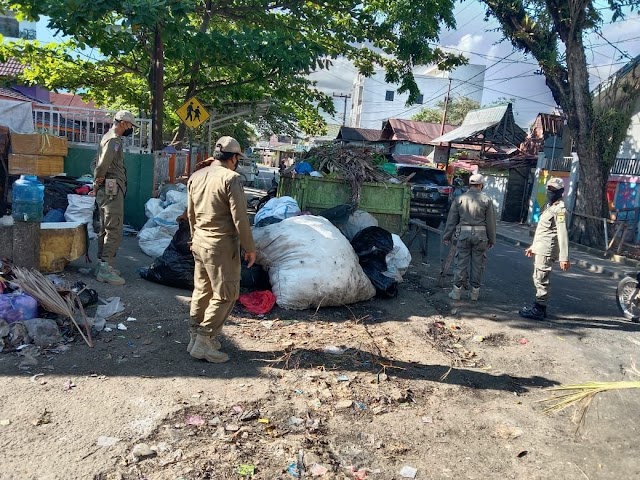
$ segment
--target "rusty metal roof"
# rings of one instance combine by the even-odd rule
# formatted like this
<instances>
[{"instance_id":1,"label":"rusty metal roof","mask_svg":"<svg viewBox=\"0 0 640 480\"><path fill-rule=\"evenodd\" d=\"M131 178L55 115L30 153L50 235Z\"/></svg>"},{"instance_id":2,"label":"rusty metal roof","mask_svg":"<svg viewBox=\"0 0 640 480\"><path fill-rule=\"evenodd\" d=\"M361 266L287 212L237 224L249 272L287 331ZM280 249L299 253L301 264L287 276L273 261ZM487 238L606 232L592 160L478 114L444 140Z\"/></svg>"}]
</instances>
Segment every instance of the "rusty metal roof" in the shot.
<instances>
[{"instance_id":1,"label":"rusty metal roof","mask_svg":"<svg viewBox=\"0 0 640 480\"><path fill-rule=\"evenodd\" d=\"M430 144L433 139L441 135L442 128L441 124L423 122L401 119L389 119L384 124L381 137L382 140L406 141L417 144L425 145ZM445 124L444 131L446 133L456 128L456 126Z\"/></svg>"},{"instance_id":2,"label":"rusty metal roof","mask_svg":"<svg viewBox=\"0 0 640 480\"><path fill-rule=\"evenodd\" d=\"M468 112L461 126L443 135L433 139L430 143L434 145L442 143L479 144L505 144L519 146L527 136L525 131L516 124L513 115L512 107L510 103L506 105L475 110Z\"/></svg>"}]
</instances>

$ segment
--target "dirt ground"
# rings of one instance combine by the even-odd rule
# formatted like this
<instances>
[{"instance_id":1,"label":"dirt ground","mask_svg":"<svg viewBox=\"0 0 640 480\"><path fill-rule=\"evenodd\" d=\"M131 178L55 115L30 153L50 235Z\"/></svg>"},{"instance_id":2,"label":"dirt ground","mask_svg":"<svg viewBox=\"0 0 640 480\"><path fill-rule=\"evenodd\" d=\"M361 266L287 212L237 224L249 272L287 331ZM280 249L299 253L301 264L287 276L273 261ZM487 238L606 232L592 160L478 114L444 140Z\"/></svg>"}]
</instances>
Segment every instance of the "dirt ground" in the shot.
<instances>
[{"instance_id":1,"label":"dirt ground","mask_svg":"<svg viewBox=\"0 0 640 480\"><path fill-rule=\"evenodd\" d=\"M603 394L595 399L579 432L571 419L572 410L550 416L539 401L552 395L544 388L562 383L623 379L631 356L637 359L640 331L593 329L575 334L540 323L534 327L517 319L517 304L494 309L488 301L451 303L437 283L437 268L417 253L396 299L373 301L347 307L298 312L277 309L262 317L251 316L238 306L224 331L223 346L232 360L220 366L194 360L186 353L189 292L156 285L137 278L136 269L151 263L138 249L134 238L126 238L121 261L127 283L123 288L100 284L77 271L79 261L67 269L64 279L85 281L105 298L120 295L127 308L118 320L126 324L127 331L100 332L91 350L79 338L65 351L42 351L36 367L20 369L21 356L0 353L0 479L299 479L403 479L414 467L417 479L640 479L640 461L637 456L640 400L634 391Z\"/></svg>"}]
</instances>

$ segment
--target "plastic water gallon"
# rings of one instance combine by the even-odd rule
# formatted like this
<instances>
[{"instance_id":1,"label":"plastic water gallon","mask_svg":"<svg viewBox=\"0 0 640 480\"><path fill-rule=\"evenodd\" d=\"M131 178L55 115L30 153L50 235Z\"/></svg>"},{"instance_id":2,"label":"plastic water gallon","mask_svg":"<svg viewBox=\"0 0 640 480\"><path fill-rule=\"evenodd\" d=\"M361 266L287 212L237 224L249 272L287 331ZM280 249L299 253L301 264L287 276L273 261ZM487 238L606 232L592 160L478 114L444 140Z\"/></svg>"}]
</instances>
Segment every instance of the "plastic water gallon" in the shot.
<instances>
[{"instance_id":1,"label":"plastic water gallon","mask_svg":"<svg viewBox=\"0 0 640 480\"><path fill-rule=\"evenodd\" d=\"M15 221L36 222L41 222L43 217L44 189L44 185L38 181L37 177L32 175L21 175L19 179L14 182L12 188L12 215Z\"/></svg>"}]
</instances>

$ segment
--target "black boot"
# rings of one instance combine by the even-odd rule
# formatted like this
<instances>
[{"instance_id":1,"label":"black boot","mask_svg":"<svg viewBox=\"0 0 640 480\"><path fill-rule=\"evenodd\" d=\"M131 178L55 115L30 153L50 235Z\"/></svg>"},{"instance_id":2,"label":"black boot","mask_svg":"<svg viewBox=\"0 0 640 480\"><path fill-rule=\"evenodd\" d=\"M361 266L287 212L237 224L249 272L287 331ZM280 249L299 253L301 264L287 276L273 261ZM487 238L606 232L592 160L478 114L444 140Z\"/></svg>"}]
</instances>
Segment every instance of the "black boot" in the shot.
<instances>
[{"instance_id":1,"label":"black boot","mask_svg":"<svg viewBox=\"0 0 640 480\"><path fill-rule=\"evenodd\" d=\"M546 316L546 306L538 304L539 303L534 303L532 307L525 307L520 310L519 315L524 318L527 318L537 320L543 320Z\"/></svg>"}]
</instances>

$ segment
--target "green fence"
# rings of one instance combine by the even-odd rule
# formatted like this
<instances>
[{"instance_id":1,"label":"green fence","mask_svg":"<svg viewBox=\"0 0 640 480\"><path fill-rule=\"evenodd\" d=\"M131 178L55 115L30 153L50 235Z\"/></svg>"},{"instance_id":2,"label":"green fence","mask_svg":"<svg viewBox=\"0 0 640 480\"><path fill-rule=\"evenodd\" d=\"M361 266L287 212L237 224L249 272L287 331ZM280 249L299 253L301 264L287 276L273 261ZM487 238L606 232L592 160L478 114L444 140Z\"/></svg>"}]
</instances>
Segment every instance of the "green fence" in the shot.
<instances>
[{"instance_id":1,"label":"green fence","mask_svg":"<svg viewBox=\"0 0 640 480\"><path fill-rule=\"evenodd\" d=\"M125 222L139 230L147 220L144 208L146 202L153 194L154 159L152 154L139 154L125 153L125 164L127 171L127 193L125 199ZM96 155L96 149L76 147L70 147L65 162L65 172L70 176L80 176L91 172L91 165Z\"/></svg>"}]
</instances>

